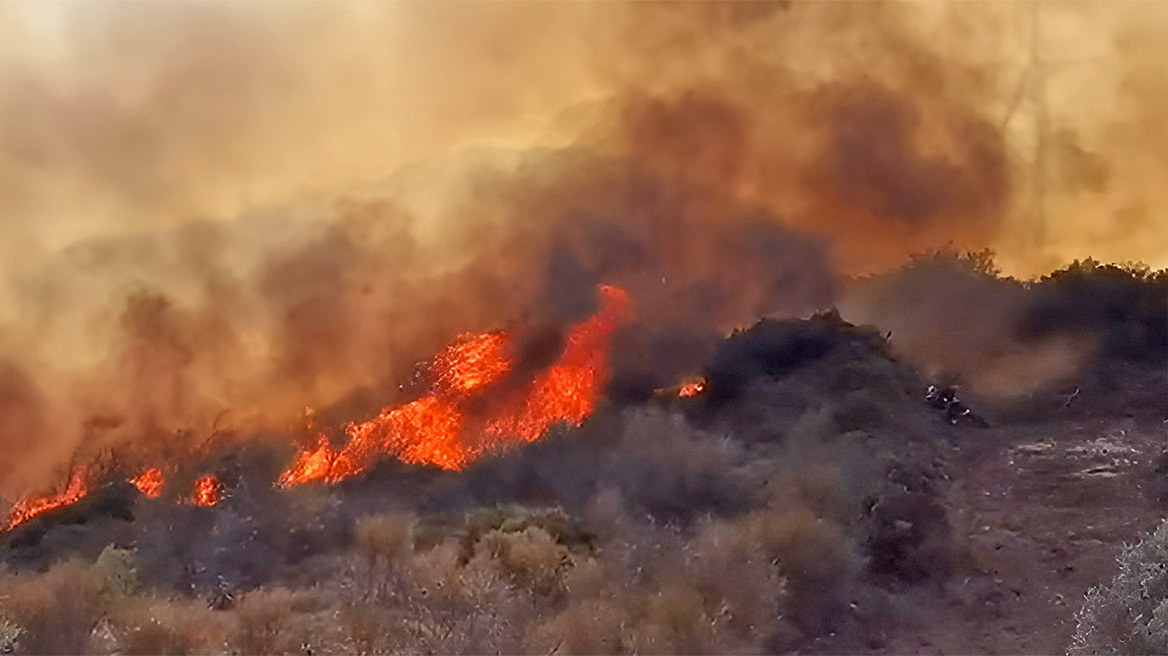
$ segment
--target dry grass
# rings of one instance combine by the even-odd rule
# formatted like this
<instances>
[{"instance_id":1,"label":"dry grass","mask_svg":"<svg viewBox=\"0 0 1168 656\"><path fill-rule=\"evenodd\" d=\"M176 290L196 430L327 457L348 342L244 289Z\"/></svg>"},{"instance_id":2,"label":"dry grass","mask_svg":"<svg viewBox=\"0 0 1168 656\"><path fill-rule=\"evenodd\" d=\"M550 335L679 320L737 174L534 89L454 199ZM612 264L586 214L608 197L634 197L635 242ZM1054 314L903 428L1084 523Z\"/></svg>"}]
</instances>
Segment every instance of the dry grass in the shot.
<instances>
[{"instance_id":1,"label":"dry grass","mask_svg":"<svg viewBox=\"0 0 1168 656\"><path fill-rule=\"evenodd\" d=\"M19 637L20 652L33 654L81 654L89 651L90 636L99 616L99 593L95 578L88 567L77 563L62 563L37 576L13 576L0 581L0 604L4 616L23 629Z\"/></svg>"}]
</instances>

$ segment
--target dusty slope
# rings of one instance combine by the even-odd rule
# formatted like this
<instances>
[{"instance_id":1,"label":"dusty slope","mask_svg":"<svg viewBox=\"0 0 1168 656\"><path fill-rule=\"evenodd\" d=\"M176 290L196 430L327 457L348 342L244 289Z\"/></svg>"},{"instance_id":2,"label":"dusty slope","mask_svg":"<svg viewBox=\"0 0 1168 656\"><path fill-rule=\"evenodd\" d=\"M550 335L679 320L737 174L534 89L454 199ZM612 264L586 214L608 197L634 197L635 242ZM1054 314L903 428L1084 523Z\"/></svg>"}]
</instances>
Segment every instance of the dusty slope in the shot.
<instances>
[{"instance_id":1,"label":"dusty slope","mask_svg":"<svg viewBox=\"0 0 1168 656\"><path fill-rule=\"evenodd\" d=\"M890 637L884 653L1063 653L1075 629L1074 616L1087 589L1115 575L1115 559L1123 546L1156 527L1167 511L1156 482L1157 461L1166 443L1164 410L1087 412L1071 410L1036 424L995 428L968 435L953 451L953 484L944 500L955 535L969 555L964 572L959 572L941 588L925 592L916 617L905 618L909 624ZM1163 389L1155 377L1152 389Z\"/></svg>"}]
</instances>

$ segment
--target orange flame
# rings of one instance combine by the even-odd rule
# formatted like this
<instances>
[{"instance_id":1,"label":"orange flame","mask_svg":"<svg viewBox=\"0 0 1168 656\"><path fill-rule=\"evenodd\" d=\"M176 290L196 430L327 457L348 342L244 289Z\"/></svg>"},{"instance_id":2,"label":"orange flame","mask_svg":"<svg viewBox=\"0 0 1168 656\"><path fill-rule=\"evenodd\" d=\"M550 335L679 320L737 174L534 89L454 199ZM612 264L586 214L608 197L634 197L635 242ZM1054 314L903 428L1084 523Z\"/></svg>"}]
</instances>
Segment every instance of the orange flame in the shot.
<instances>
[{"instance_id":1,"label":"orange flame","mask_svg":"<svg viewBox=\"0 0 1168 656\"><path fill-rule=\"evenodd\" d=\"M684 398L695 397L705 392L706 388L706 379L699 377L687 382L682 386L677 396Z\"/></svg>"},{"instance_id":2,"label":"orange flame","mask_svg":"<svg viewBox=\"0 0 1168 656\"><path fill-rule=\"evenodd\" d=\"M447 470L461 470L487 453L539 440L557 423L580 425L593 411L608 375L608 353L612 332L628 312L630 300L626 292L613 286L599 287L602 308L596 315L572 327L566 337L566 345L558 360L528 385L520 395L506 396L485 412L467 413L468 404L511 373L514 363L507 353L508 335L499 331L462 336L435 357L429 368L433 382L429 394L406 405L385 408L371 421L347 424L344 432L348 439L343 448L334 449L322 433L315 448L299 452L294 463L279 477L278 486L285 487L318 480L332 483L363 472L387 455L411 464L434 465ZM64 490L53 495L25 497L11 508L4 531L11 529L43 513L80 501L89 492L89 472L83 468L73 471ZM213 474L198 479L187 502L201 507L218 504L223 486ZM160 468L150 468L127 480L148 498L159 498L166 478Z\"/></svg>"},{"instance_id":3,"label":"orange flame","mask_svg":"<svg viewBox=\"0 0 1168 656\"><path fill-rule=\"evenodd\" d=\"M464 336L435 357L430 370L435 379L434 386L435 395L445 396L462 394L482 388L502 378L511 370L512 363L505 353L507 336L502 331L496 331L473 336Z\"/></svg>"},{"instance_id":4,"label":"orange flame","mask_svg":"<svg viewBox=\"0 0 1168 656\"><path fill-rule=\"evenodd\" d=\"M28 497L18 502L10 509L5 530L10 530L22 524L39 515L57 508L75 503L84 497L88 492L88 477L84 468L73 472L64 490L56 494L37 497Z\"/></svg>"},{"instance_id":5,"label":"orange flame","mask_svg":"<svg viewBox=\"0 0 1168 656\"><path fill-rule=\"evenodd\" d=\"M150 468L139 475L127 480L132 484L144 495L149 498L157 498L161 495L162 487L165 481L162 471L158 468Z\"/></svg>"},{"instance_id":6,"label":"orange flame","mask_svg":"<svg viewBox=\"0 0 1168 656\"><path fill-rule=\"evenodd\" d=\"M195 481L195 486L190 501L193 505L210 507L217 504L220 497L220 492L222 485L214 474L202 477Z\"/></svg>"},{"instance_id":7,"label":"orange flame","mask_svg":"<svg viewBox=\"0 0 1168 656\"><path fill-rule=\"evenodd\" d=\"M578 425L591 414L607 374L607 355L611 334L630 306L627 293L615 287L601 286L602 309L596 315L572 328L567 335L567 344L558 361L533 382L522 397L477 421L468 419L464 406L511 371L514 363L506 354L507 335L500 331L461 337L435 357L429 369L434 381L429 394L404 406L384 408L374 420L350 424L344 429L349 441L339 451L332 448L323 434L314 449L301 451L292 465L279 478L278 485L283 487L319 480L332 483L365 471L387 454L411 464L434 465L449 470L461 470L488 451L504 449L516 443L537 441L557 422ZM476 442L467 440L475 427L485 438Z\"/></svg>"},{"instance_id":8,"label":"orange flame","mask_svg":"<svg viewBox=\"0 0 1168 656\"><path fill-rule=\"evenodd\" d=\"M572 328L566 337L567 344L559 360L535 381L521 406L512 410L489 424L488 431L504 446L509 438L529 442L539 440L553 424L563 422L578 426L591 414L607 377L607 363L610 337L618 321L627 313L630 302L627 293L617 287L601 286L602 309L598 314Z\"/></svg>"}]
</instances>

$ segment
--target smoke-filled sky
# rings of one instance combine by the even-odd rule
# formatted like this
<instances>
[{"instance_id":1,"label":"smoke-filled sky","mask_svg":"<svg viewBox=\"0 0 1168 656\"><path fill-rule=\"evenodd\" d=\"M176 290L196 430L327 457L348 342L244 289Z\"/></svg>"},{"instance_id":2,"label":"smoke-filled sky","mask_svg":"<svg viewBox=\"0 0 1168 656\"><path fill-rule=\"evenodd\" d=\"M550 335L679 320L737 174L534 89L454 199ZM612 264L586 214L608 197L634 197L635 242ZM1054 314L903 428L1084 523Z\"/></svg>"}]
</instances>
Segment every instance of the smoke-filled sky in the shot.
<instances>
[{"instance_id":1,"label":"smoke-filled sky","mask_svg":"<svg viewBox=\"0 0 1168 656\"><path fill-rule=\"evenodd\" d=\"M995 246L1011 271L1026 276L1082 255L1168 264L1168 234L1159 189L1168 154L1158 123L1166 104L1162 35L1168 12L1161 3L1013 3L893 4L795 3L647 4L591 3L28 3L5 3L0 24L0 185L6 262L19 264L96 235L143 230L205 217L227 221L246 212L350 194L400 178L425 209L464 190L465 180L450 174L476 150L513 152L585 141L616 147L613 114L630 94L670 94L698 86L733 107L741 127L728 144L718 174L735 176L734 194L788 211L814 201L786 199L792 168L809 169L806 117L793 114L830 112L830 100L807 101L833 84L863 78L892 92L915 94L912 112L857 121L855 130L906 131L881 145L894 150L898 139L914 140L938 159L934 170L905 173L900 184L924 187L966 185L959 202L993 229L973 233ZM944 172L974 158L952 139L974 117L1004 135L1005 170L953 179ZM1033 190L1033 172L1044 169L1042 193ZM931 211L927 198L902 212ZM887 263L859 257L860 268ZM1036 156L1039 132L1045 157Z\"/></svg>"},{"instance_id":2,"label":"smoke-filled sky","mask_svg":"<svg viewBox=\"0 0 1168 656\"><path fill-rule=\"evenodd\" d=\"M587 295L602 278L629 287L647 323L631 353L652 353L657 334L701 337L765 314L799 314L831 304L840 279L895 267L913 252L948 246L996 249L1005 271L1026 278L1082 256L1168 265L1168 224L1161 181L1168 170L1168 143L1160 124L1168 105L1164 66L1168 5L1160 3L516 3L31 2L0 4L0 378L0 445L23 456L22 478L32 479L73 452L96 417L116 417L131 438L196 426L209 429L259 407L281 418L306 405L332 404L359 388L396 389L414 364L459 331L491 329L509 321L563 323L589 311Z\"/></svg>"}]
</instances>

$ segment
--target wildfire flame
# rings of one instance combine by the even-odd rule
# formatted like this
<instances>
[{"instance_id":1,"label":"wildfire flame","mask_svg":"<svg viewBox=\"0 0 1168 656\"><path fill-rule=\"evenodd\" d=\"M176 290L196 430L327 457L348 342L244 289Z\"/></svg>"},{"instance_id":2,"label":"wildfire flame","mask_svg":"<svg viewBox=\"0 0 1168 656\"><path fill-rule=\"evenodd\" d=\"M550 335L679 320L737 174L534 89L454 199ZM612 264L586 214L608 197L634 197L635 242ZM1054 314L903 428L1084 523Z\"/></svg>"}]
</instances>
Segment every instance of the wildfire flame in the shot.
<instances>
[{"instance_id":1,"label":"wildfire flame","mask_svg":"<svg viewBox=\"0 0 1168 656\"><path fill-rule=\"evenodd\" d=\"M363 472L388 455L410 464L434 465L447 470L460 470L487 453L542 439L556 423L580 425L593 411L608 375L608 353L612 332L628 312L630 301L626 291L604 284L598 289L602 305L598 313L568 330L564 348L557 361L519 391L499 396L486 412L468 412L468 405L506 378L516 364L508 354L509 336L501 331L461 336L435 357L428 368L433 382L428 395L401 406L387 407L369 421L349 424L343 429L348 441L337 450L322 433L314 448L300 451L292 465L279 477L278 486L285 487L317 480L332 483ZM9 530L41 514L74 503L85 497L90 488L89 472L84 467L73 471L63 491L45 496L29 496L12 506L4 530ZM215 506L220 499L222 485L213 473L198 479L187 502L199 506ZM148 498L160 498L165 479L162 469L150 468L127 480Z\"/></svg>"},{"instance_id":2,"label":"wildfire flame","mask_svg":"<svg viewBox=\"0 0 1168 656\"><path fill-rule=\"evenodd\" d=\"M190 501L193 505L209 507L217 504L220 496L220 492L222 485L214 474L202 477L195 481L195 486Z\"/></svg>"},{"instance_id":3,"label":"wildfire flame","mask_svg":"<svg viewBox=\"0 0 1168 656\"><path fill-rule=\"evenodd\" d=\"M705 392L707 383L703 377L699 377L683 384L677 396L684 398L695 397Z\"/></svg>"},{"instance_id":4,"label":"wildfire flame","mask_svg":"<svg viewBox=\"0 0 1168 656\"><path fill-rule=\"evenodd\" d=\"M161 494L162 487L165 481L162 471L158 468L152 468L145 471L141 474L127 480L132 484L145 496L149 498L158 498Z\"/></svg>"},{"instance_id":5,"label":"wildfire flame","mask_svg":"<svg viewBox=\"0 0 1168 656\"><path fill-rule=\"evenodd\" d=\"M5 530L10 530L45 512L77 502L88 493L89 486L87 473L83 468L72 473L64 490L56 494L45 496L39 496L28 497L18 502L10 509Z\"/></svg>"},{"instance_id":6,"label":"wildfire flame","mask_svg":"<svg viewBox=\"0 0 1168 656\"><path fill-rule=\"evenodd\" d=\"M603 305L596 315L572 328L567 335L566 346L557 362L536 379L519 407L515 407L490 423L488 430L498 443L506 444L509 439L531 442L538 440L556 423L579 425L591 414L607 377L609 340L616 324L628 312L629 298L625 291L609 286L602 286L601 291Z\"/></svg>"},{"instance_id":7,"label":"wildfire flame","mask_svg":"<svg viewBox=\"0 0 1168 656\"><path fill-rule=\"evenodd\" d=\"M507 355L508 336L501 331L461 337L434 358L429 370L434 382L428 395L405 405L385 408L373 420L346 425L345 432L350 441L336 451L322 435L314 449L300 452L292 465L281 475L277 484L284 487L318 480L332 483L363 472L387 455L407 463L433 465L449 470L461 470L487 452L541 439L555 423L581 424L592 412L607 375L608 347L613 330L629 308L628 293L613 286L600 286L601 308L597 314L569 329L565 347L558 360L529 385L521 395L502 403L484 417L468 418L465 405L511 372L514 363Z\"/></svg>"}]
</instances>

